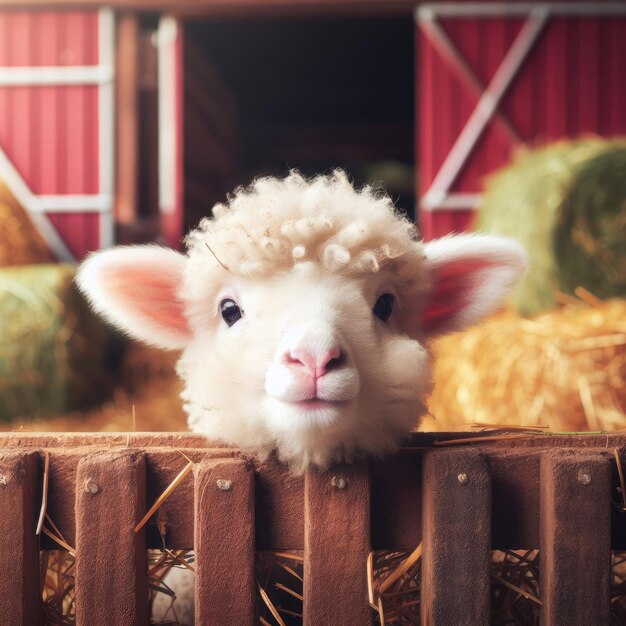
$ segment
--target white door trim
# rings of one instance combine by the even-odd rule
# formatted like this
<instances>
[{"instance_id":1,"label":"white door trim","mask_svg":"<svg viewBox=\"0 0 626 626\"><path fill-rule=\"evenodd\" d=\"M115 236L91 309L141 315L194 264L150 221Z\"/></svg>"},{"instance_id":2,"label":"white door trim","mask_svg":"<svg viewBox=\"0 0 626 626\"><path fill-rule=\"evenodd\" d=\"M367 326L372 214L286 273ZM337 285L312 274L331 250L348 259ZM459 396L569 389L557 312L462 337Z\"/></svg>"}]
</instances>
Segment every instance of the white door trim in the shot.
<instances>
[{"instance_id":1,"label":"white door trim","mask_svg":"<svg viewBox=\"0 0 626 626\"><path fill-rule=\"evenodd\" d=\"M96 85L112 82L113 76L112 67L107 65L97 66L38 66L24 67L20 66L0 67L0 87L15 86L86 85Z\"/></svg>"},{"instance_id":2,"label":"white door trim","mask_svg":"<svg viewBox=\"0 0 626 626\"><path fill-rule=\"evenodd\" d=\"M113 199L115 191L114 171L115 163L115 102L114 83L112 80L99 84L99 125L98 130L99 140L99 189L101 197ZM109 68L110 75L114 76L115 54L115 19L113 11L107 8L103 8L99 12L98 32L99 56L99 64L105 68ZM114 227L113 204L111 200L107 207L100 212L99 232L101 249L114 245Z\"/></svg>"},{"instance_id":3,"label":"white door trim","mask_svg":"<svg viewBox=\"0 0 626 626\"><path fill-rule=\"evenodd\" d=\"M535 10L544 10L555 16L608 16L626 15L626 5L622 2L556 2L552 3L492 2L474 3L443 2L439 3L428 3L418 6L415 12L417 20L427 19L431 16L450 18L523 17Z\"/></svg>"},{"instance_id":4,"label":"white door trim","mask_svg":"<svg viewBox=\"0 0 626 626\"><path fill-rule=\"evenodd\" d=\"M177 156L176 131L176 65L175 48L178 35L178 23L175 17L166 15L160 19L156 36L158 55L158 156L159 208L161 213L167 215L173 214L176 208L176 161Z\"/></svg>"}]
</instances>

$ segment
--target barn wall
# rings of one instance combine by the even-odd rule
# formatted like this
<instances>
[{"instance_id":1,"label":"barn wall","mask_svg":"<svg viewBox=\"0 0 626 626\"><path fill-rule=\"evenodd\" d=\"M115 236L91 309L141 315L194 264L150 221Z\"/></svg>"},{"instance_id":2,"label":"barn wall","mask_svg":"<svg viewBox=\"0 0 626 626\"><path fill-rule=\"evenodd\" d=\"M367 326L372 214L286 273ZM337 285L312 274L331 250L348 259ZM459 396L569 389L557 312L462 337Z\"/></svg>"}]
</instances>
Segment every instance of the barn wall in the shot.
<instances>
[{"instance_id":1,"label":"barn wall","mask_svg":"<svg viewBox=\"0 0 626 626\"><path fill-rule=\"evenodd\" d=\"M24 79L24 84L16 85L9 76L7 84L0 84L0 146L34 196L96 196L103 193L100 168L101 150L99 135L101 97L99 84L78 84L47 83L47 78ZM95 11L71 12L21 12L0 11L0 70L23 68L24 73L50 68L95 67L101 62L99 58L99 13ZM86 207L82 212L80 206L64 212L62 207L67 200L60 197L57 208L46 215L76 259L102 245L101 214Z\"/></svg>"},{"instance_id":2,"label":"barn wall","mask_svg":"<svg viewBox=\"0 0 626 626\"><path fill-rule=\"evenodd\" d=\"M589 133L610 136L626 133L626 86L622 68L626 67L626 17L559 17L550 18L498 108L523 142L533 146L567 137L575 137ZM425 194L476 105L479 97L450 65L418 26L418 119L417 156L421 197ZM483 86L488 84L524 23L525 16L518 17L460 18L440 18L439 23ZM479 193L486 175L508 162L517 146L501 123L492 121L483 132L451 189L455 193ZM426 211L422 208L420 215L421 230L428 239L453 231L465 230L471 224L472 210L446 210Z\"/></svg>"}]
</instances>

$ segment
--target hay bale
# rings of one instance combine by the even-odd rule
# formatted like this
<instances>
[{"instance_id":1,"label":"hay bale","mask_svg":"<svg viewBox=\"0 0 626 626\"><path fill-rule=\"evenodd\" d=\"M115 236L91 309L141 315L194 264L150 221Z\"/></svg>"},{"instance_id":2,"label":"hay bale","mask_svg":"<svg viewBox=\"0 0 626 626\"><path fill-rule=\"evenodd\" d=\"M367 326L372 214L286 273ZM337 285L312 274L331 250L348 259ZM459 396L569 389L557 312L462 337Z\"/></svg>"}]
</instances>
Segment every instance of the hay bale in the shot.
<instances>
[{"instance_id":1,"label":"hay bale","mask_svg":"<svg viewBox=\"0 0 626 626\"><path fill-rule=\"evenodd\" d=\"M41 265L0 269L0 421L20 417L30 418L63 413L86 406L101 399L110 390L109 377L104 367L106 339L105 330L95 319L73 285L74 268L66 265Z\"/></svg>"},{"instance_id":2,"label":"hay bale","mask_svg":"<svg viewBox=\"0 0 626 626\"><path fill-rule=\"evenodd\" d=\"M557 290L572 294L577 286L581 286L604 298L626 296L626 142L590 139L576 142L559 142L541 150L520 152L512 164L490 177L487 181L483 205L477 220L478 230L505 235L518 240L530 254L531 268L527 277L514 294L513 303L522 314L533 314L550 308L555 304L554 295Z\"/></svg>"},{"instance_id":3,"label":"hay bale","mask_svg":"<svg viewBox=\"0 0 626 626\"><path fill-rule=\"evenodd\" d=\"M553 431L592 431L626 429L626 300L614 299L591 306L582 303L568 305L562 309L540 315L530 321L512 313L503 314L465 332L442 338L434 347L438 360L435 369L435 389L429 401L431 416L424 421L421 430L467 430L472 422L489 425L532 426L548 425Z\"/></svg>"},{"instance_id":4,"label":"hay bale","mask_svg":"<svg viewBox=\"0 0 626 626\"><path fill-rule=\"evenodd\" d=\"M0 179L0 267L13 266L41 263L49 263L55 261L53 256L44 240L32 223L23 207L19 204L6 185Z\"/></svg>"}]
</instances>

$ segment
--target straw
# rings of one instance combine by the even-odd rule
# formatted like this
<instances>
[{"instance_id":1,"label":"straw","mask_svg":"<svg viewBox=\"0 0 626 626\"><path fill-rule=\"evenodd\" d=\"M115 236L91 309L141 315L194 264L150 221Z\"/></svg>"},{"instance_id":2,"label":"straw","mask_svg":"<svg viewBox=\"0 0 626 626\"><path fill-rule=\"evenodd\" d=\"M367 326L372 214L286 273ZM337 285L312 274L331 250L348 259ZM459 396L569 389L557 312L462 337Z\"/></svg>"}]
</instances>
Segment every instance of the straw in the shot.
<instances>
[{"instance_id":1,"label":"straw","mask_svg":"<svg viewBox=\"0 0 626 626\"><path fill-rule=\"evenodd\" d=\"M626 386L623 381L626 368L626 300L613 299L601 302L587 298L594 306L584 301L529 319L508 313L493 317L482 325L437 341L433 348L438 357L435 363L435 388L428 401L430 416L425 417L420 429L430 431L466 430L469 422L473 429L494 427L505 430L545 430L546 423L556 432L580 432L613 431L626 426Z\"/></svg>"},{"instance_id":2,"label":"straw","mask_svg":"<svg viewBox=\"0 0 626 626\"><path fill-rule=\"evenodd\" d=\"M161 494L141 520L135 527L134 531L137 533L143 528L155 511L157 511L167 499L173 493L176 488L193 468L194 463L190 460L181 471Z\"/></svg>"},{"instance_id":3,"label":"straw","mask_svg":"<svg viewBox=\"0 0 626 626\"><path fill-rule=\"evenodd\" d=\"M40 535L46 515L48 492L49 470L49 452L45 451L44 471L42 489L42 499L39 518L36 529L36 535Z\"/></svg>"},{"instance_id":4,"label":"straw","mask_svg":"<svg viewBox=\"0 0 626 626\"><path fill-rule=\"evenodd\" d=\"M279 626L286 626L285 623L277 610L271 601L269 597L265 591L262 586L257 582L258 589L262 599L265 604L270 611L272 615L276 620Z\"/></svg>"},{"instance_id":5,"label":"straw","mask_svg":"<svg viewBox=\"0 0 626 626\"><path fill-rule=\"evenodd\" d=\"M416 549L403 561L401 565L382 581L379 588L379 593L382 595L422 557L422 543L420 542Z\"/></svg>"},{"instance_id":6,"label":"straw","mask_svg":"<svg viewBox=\"0 0 626 626\"><path fill-rule=\"evenodd\" d=\"M76 551L67 543L62 539L49 530L44 526L43 526L41 530L46 535L52 539L58 544L62 547L74 557L76 557Z\"/></svg>"}]
</instances>

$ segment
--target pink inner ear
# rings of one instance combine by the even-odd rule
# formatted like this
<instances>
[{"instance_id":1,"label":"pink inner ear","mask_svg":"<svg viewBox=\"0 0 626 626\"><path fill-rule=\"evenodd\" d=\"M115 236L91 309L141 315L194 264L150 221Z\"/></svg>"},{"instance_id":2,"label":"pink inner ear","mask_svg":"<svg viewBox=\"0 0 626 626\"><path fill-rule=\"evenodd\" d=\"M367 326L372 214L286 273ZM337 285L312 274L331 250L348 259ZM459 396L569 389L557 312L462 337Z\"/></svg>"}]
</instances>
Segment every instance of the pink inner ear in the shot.
<instances>
[{"instance_id":1,"label":"pink inner ear","mask_svg":"<svg viewBox=\"0 0 626 626\"><path fill-rule=\"evenodd\" d=\"M182 337L189 337L190 333L184 313L182 304L178 297L179 277L175 275L169 275L164 271L161 275L155 276L154 269L148 270L141 268L129 268L125 267L109 271L104 280L107 291L120 307L124 308L132 315L139 316L144 323L166 331L178 334Z\"/></svg>"},{"instance_id":2,"label":"pink inner ear","mask_svg":"<svg viewBox=\"0 0 626 626\"><path fill-rule=\"evenodd\" d=\"M472 293L479 283L481 275L485 269L497 266L497 263L484 260L470 259L462 259L450 262L438 268L433 268L433 289L430 295L428 303L422 315L422 328L428 334L437 334L453 328L458 317L472 303Z\"/></svg>"}]
</instances>

